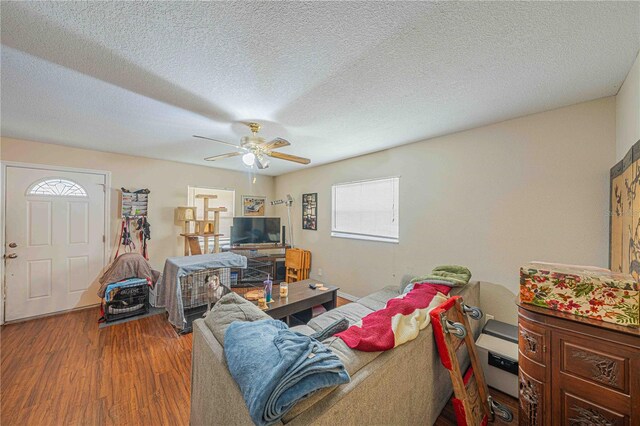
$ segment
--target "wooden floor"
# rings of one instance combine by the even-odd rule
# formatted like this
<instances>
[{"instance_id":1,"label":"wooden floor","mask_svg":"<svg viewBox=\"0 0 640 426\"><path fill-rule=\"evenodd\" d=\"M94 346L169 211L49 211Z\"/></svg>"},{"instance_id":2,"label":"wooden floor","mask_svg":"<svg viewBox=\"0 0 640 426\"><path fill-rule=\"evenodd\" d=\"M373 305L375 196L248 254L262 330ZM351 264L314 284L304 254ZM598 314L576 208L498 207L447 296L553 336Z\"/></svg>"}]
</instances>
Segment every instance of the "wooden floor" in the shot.
<instances>
[{"instance_id":1,"label":"wooden floor","mask_svg":"<svg viewBox=\"0 0 640 426\"><path fill-rule=\"evenodd\" d=\"M338 296L337 299L336 305L339 307L344 305L350 303L350 300L343 298Z\"/></svg>"},{"instance_id":2,"label":"wooden floor","mask_svg":"<svg viewBox=\"0 0 640 426\"><path fill-rule=\"evenodd\" d=\"M191 334L178 337L162 314L98 330L99 308L85 310L6 326L1 329L1 362L0 423L4 426L17 425L187 425L189 417Z\"/></svg>"},{"instance_id":3,"label":"wooden floor","mask_svg":"<svg viewBox=\"0 0 640 426\"><path fill-rule=\"evenodd\" d=\"M494 422L489 424L496 425L509 425L514 426L518 424L518 400L495 389L489 387L489 391L494 400L501 403L510 409L514 417L513 421L510 423L503 422L497 415ZM445 407L438 418L434 426L456 426L456 421L455 414L451 400L450 400Z\"/></svg>"},{"instance_id":4,"label":"wooden floor","mask_svg":"<svg viewBox=\"0 0 640 426\"><path fill-rule=\"evenodd\" d=\"M98 308L85 310L4 326L0 330L1 369L0 420L1 426L20 425L188 425L189 410L191 349L192 335L177 336L162 314L98 330ZM438 420L437 425L455 425L453 411L449 403ZM339 306L349 302L343 299L339 301ZM511 405L515 405L515 400L511 397Z\"/></svg>"}]
</instances>

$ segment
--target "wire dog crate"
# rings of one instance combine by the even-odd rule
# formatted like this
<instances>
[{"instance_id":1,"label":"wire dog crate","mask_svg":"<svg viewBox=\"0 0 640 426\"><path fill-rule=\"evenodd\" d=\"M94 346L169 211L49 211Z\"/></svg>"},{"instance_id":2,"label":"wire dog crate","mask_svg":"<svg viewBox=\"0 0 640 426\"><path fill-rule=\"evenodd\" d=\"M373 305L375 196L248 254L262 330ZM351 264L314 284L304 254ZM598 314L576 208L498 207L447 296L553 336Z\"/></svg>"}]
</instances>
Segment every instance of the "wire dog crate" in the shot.
<instances>
[{"instance_id":1,"label":"wire dog crate","mask_svg":"<svg viewBox=\"0 0 640 426\"><path fill-rule=\"evenodd\" d=\"M148 286L145 280L144 284L137 286L129 287L118 289L113 298L104 304L104 317L106 322L110 322L130 317L148 313L149 309L148 296Z\"/></svg>"},{"instance_id":2,"label":"wire dog crate","mask_svg":"<svg viewBox=\"0 0 640 426\"><path fill-rule=\"evenodd\" d=\"M269 277L274 278L275 273L274 262L266 259L269 257L265 256L254 249L233 248L232 252L247 257L247 268L239 269L234 268L231 273L232 275L231 288L248 288L262 285L262 282Z\"/></svg>"},{"instance_id":3,"label":"wire dog crate","mask_svg":"<svg viewBox=\"0 0 640 426\"><path fill-rule=\"evenodd\" d=\"M257 284L259 285L270 276L273 280L273 263L258 260L252 257L248 262L247 268L242 271L242 278L238 281L238 285L247 286L247 285L251 286Z\"/></svg>"},{"instance_id":4,"label":"wire dog crate","mask_svg":"<svg viewBox=\"0 0 640 426\"><path fill-rule=\"evenodd\" d=\"M215 304L221 297L230 292L230 268L211 268L196 271L180 277L180 284L184 313L184 317L186 322L185 326L181 331L182 334L191 332L193 319L201 318L206 311L208 303ZM207 284L215 275L219 279L220 286L214 290L210 301L209 299Z\"/></svg>"}]
</instances>

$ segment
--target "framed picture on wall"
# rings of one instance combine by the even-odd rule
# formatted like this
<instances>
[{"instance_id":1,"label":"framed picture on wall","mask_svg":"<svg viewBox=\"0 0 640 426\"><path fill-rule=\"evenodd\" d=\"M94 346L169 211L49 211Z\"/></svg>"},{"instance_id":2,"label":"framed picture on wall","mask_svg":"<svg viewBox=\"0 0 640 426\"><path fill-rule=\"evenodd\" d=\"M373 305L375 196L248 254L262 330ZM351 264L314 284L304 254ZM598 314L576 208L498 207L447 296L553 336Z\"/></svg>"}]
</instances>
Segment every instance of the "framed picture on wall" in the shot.
<instances>
[{"instance_id":1,"label":"framed picture on wall","mask_svg":"<svg viewBox=\"0 0 640 426\"><path fill-rule=\"evenodd\" d=\"M317 193L302 194L302 225L303 229L308 230L317 230Z\"/></svg>"},{"instance_id":2,"label":"framed picture on wall","mask_svg":"<svg viewBox=\"0 0 640 426\"><path fill-rule=\"evenodd\" d=\"M243 216L264 216L265 214L266 196L254 196L242 195L242 206Z\"/></svg>"}]
</instances>

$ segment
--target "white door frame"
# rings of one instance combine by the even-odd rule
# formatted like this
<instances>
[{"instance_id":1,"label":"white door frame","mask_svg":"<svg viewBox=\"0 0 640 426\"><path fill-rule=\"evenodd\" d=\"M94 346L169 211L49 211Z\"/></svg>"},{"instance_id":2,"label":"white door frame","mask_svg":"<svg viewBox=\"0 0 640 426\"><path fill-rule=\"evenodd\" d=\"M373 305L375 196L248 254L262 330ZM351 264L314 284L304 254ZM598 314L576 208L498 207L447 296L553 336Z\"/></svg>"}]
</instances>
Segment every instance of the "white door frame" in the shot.
<instances>
[{"instance_id":1,"label":"white door frame","mask_svg":"<svg viewBox=\"0 0 640 426\"><path fill-rule=\"evenodd\" d=\"M104 210L105 215L104 226L104 231L105 239L103 248L104 252L103 259L103 267L107 265L109 261L111 249L110 244L111 237L110 232L110 206L111 172L104 170L88 169L62 166L8 161L0 161L0 207L0 223L2 224L0 232L0 246L2 249L2 257L5 253L6 221L6 210L7 206L6 199L6 180L8 167L24 168L65 172L71 172L100 175L105 177L104 200ZM5 261L3 257L0 261L0 324L4 324L5 320L5 290L6 280L4 268Z\"/></svg>"}]
</instances>

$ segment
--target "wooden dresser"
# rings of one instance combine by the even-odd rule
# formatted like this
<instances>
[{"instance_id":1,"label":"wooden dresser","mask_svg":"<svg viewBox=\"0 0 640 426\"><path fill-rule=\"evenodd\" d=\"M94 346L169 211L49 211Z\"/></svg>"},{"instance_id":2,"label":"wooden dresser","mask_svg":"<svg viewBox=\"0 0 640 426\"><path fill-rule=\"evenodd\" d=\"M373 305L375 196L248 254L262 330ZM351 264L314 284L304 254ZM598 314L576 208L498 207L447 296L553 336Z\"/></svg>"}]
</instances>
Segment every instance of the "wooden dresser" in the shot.
<instances>
[{"instance_id":1,"label":"wooden dresser","mask_svg":"<svg viewBox=\"0 0 640 426\"><path fill-rule=\"evenodd\" d=\"M521 303L519 310L519 419L520 425L640 425L640 329L620 326Z\"/></svg>"}]
</instances>

